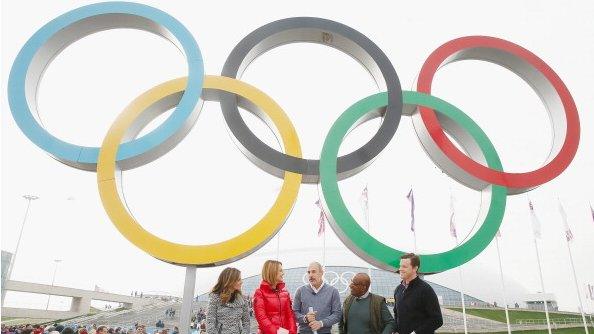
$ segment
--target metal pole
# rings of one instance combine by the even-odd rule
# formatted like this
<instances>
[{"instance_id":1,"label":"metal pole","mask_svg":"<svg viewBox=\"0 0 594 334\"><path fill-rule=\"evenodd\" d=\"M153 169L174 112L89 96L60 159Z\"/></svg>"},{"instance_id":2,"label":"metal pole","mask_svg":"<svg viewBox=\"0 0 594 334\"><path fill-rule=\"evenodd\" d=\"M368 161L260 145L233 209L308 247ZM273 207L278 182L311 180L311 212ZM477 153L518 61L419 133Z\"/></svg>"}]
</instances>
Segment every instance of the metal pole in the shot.
<instances>
[{"instance_id":1,"label":"metal pole","mask_svg":"<svg viewBox=\"0 0 594 334\"><path fill-rule=\"evenodd\" d=\"M570 259L570 261L573 273L573 276L576 288L576 291L578 295L578 299L580 304L580 310L584 326L585 332L587 334L589 334L589 332L586 320L584 313L583 305L580 291L575 270L571 249L569 243L569 241L567 241L567 246Z\"/></svg>"},{"instance_id":2,"label":"metal pole","mask_svg":"<svg viewBox=\"0 0 594 334\"><path fill-rule=\"evenodd\" d=\"M13 268L16 261L19 248L23 233L25 225L26 224L30 208L31 202L33 200L35 200L39 198L39 197L32 195L26 195L22 196L27 200L27 205L26 210L21 227L15 250L13 261L11 263L11 269ZM9 278L10 280L10 276L11 272L9 272Z\"/></svg>"},{"instance_id":3,"label":"metal pole","mask_svg":"<svg viewBox=\"0 0 594 334\"><path fill-rule=\"evenodd\" d=\"M323 246L322 263L324 267L326 264L326 233L325 229L326 227L324 225L323 238ZM326 224L325 219L323 223Z\"/></svg>"},{"instance_id":4,"label":"metal pole","mask_svg":"<svg viewBox=\"0 0 594 334\"><path fill-rule=\"evenodd\" d=\"M461 300L462 306L463 316L464 334L468 334L467 317L466 312L464 291L463 284L463 279L462 268L460 265L458 268L459 273L460 285L460 290ZM458 239L456 235L455 239L456 241L456 245L458 245Z\"/></svg>"},{"instance_id":5,"label":"metal pole","mask_svg":"<svg viewBox=\"0 0 594 334\"><path fill-rule=\"evenodd\" d=\"M188 266L186 270L183 299L181 311L180 318L179 328L180 334L189 334L190 330L190 324L192 308L192 304L194 297L196 278L196 267Z\"/></svg>"},{"instance_id":6,"label":"metal pole","mask_svg":"<svg viewBox=\"0 0 594 334\"><path fill-rule=\"evenodd\" d=\"M544 282L542 274L542 270L540 260L539 252L536 238L534 238L534 242L536 251L537 259L538 266L542 292L546 318L547 324L548 334L552 334L548 309L547 300L545 291Z\"/></svg>"},{"instance_id":7,"label":"metal pole","mask_svg":"<svg viewBox=\"0 0 594 334\"><path fill-rule=\"evenodd\" d=\"M369 210L370 212L369 205L369 196L367 192L367 201L364 214L365 215L367 231L368 234L371 235L370 226L370 215ZM372 265L368 264L368 275L370 278L371 280L371 266ZM370 283L370 287L369 287L368 291L371 292L371 284L373 284L374 283ZM368 186L367 183L365 188L367 189ZM373 280L370 281L373 282Z\"/></svg>"},{"instance_id":8,"label":"metal pole","mask_svg":"<svg viewBox=\"0 0 594 334\"><path fill-rule=\"evenodd\" d=\"M279 261L280 244L280 229L277 233L277 237L276 254L276 260Z\"/></svg>"},{"instance_id":9,"label":"metal pole","mask_svg":"<svg viewBox=\"0 0 594 334\"><path fill-rule=\"evenodd\" d=\"M55 265L55 266L53 274L51 286L54 286L56 274L57 273L58 263L62 262L60 261L62 260L57 259L55 261L54 259ZM51 295L48 295L48 298L45 310L49 310L48 309L50 301Z\"/></svg>"},{"instance_id":10,"label":"metal pole","mask_svg":"<svg viewBox=\"0 0 594 334\"><path fill-rule=\"evenodd\" d=\"M19 248L24 229L25 225L27 221L29 211L32 200L36 200L40 197L33 195L22 195L27 200L27 204L25 213L21 227L15 250L12 258L10 263L7 275L7 280L11 280L12 271L14 267L16 261ZM3 306L6 290L2 290L1 302Z\"/></svg>"},{"instance_id":11,"label":"metal pole","mask_svg":"<svg viewBox=\"0 0 594 334\"><path fill-rule=\"evenodd\" d=\"M511 334L511 328L510 324L508 308L506 294L506 290L504 281L504 277L502 268L502 264L499 245L498 240L499 237L496 236L495 241L496 239L496 245L499 263L500 273L503 292L505 309L506 320L507 326L508 334Z\"/></svg>"}]
</instances>

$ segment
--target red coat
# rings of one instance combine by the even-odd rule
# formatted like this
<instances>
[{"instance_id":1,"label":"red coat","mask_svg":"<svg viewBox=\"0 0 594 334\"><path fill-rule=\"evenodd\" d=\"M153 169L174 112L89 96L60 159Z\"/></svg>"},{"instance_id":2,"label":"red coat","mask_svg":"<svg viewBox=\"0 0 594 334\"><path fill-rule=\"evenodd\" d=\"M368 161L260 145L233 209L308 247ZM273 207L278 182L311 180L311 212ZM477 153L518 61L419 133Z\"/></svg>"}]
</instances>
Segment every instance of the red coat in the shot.
<instances>
[{"instance_id":1,"label":"red coat","mask_svg":"<svg viewBox=\"0 0 594 334\"><path fill-rule=\"evenodd\" d=\"M260 334L277 334L278 327L282 327L288 330L290 334L297 334L296 322L292 308L292 301L289 293L285 288L285 284L281 281L274 290L267 281L262 281L260 287L254 292L253 305L256 320L258 324Z\"/></svg>"}]
</instances>

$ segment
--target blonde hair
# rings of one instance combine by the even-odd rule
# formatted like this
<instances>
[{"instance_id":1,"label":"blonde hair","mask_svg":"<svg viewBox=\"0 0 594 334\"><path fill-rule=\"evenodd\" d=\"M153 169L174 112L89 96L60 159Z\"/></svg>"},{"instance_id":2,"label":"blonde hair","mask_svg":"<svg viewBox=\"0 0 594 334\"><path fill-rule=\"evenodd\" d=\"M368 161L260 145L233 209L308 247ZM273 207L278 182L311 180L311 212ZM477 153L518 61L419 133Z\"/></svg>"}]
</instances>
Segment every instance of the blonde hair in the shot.
<instances>
[{"instance_id":1,"label":"blonde hair","mask_svg":"<svg viewBox=\"0 0 594 334\"><path fill-rule=\"evenodd\" d=\"M277 280L278 273L281 267L282 267L282 263L278 261L274 260L267 260L264 264L262 270L262 279L267 282L274 288L279 283Z\"/></svg>"},{"instance_id":2,"label":"blonde hair","mask_svg":"<svg viewBox=\"0 0 594 334\"><path fill-rule=\"evenodd\" d=\"M217 282L213 288L211 292L215 294L219 295L222 303L233 302L237 296L237 295L241 295L241 291L235 290L233 286L239 281L241 280L241 273L238 269L230 267L226 267L220 274Z\"/></svg>"}]
</instances>

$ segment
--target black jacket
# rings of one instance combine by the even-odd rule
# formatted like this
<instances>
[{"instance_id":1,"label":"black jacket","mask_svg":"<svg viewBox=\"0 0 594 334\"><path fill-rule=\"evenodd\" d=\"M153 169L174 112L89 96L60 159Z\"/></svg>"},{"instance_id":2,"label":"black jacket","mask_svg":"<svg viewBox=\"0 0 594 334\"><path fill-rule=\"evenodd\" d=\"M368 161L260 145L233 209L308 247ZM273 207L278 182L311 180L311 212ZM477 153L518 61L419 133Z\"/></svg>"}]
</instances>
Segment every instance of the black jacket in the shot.
<instances>
[{"instance_id":1,"label":"black jacket","mask_svg":"<svg viewBox=\"0 0 594 334\"><path fill-rule=\"evenodd\" d=\"M394 309L394 317L395 319L393 331L402 334L409 334L413 331L418 334L432 334L437 329L443 325L443 320L437 296L429 284L418 277L411 281L406 289L403 284L398 285L394 293L394 298L395 302Z\"/></svg>"}]
</instances>

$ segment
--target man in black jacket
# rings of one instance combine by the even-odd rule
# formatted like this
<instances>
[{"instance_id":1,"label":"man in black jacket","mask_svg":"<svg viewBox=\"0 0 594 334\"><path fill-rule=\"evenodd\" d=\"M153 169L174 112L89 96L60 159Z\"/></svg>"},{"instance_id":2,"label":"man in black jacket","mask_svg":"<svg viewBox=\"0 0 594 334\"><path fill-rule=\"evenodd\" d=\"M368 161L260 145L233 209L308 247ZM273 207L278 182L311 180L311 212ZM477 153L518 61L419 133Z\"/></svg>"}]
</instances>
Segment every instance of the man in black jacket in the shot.
<instances>
[{"instance_id":1,"label":"man in black jacket","mask_svg":"<svg viewBox=\"0 0 594 334\"><path fill-rule=\"evenodd\" d=\"M396 289L394 293L394 316L395 320L394 325L393 332L400 334L433 334L437 329L443 325L443 320L438 300L434 291L429 284L418 277L418 270L420 266L420 257L412 253L401 256L400 263L399 273L402 280L400 285Z\"/></svg>"}]
</instances>

